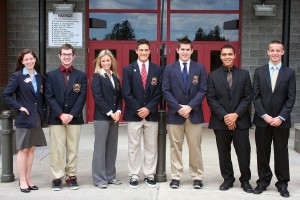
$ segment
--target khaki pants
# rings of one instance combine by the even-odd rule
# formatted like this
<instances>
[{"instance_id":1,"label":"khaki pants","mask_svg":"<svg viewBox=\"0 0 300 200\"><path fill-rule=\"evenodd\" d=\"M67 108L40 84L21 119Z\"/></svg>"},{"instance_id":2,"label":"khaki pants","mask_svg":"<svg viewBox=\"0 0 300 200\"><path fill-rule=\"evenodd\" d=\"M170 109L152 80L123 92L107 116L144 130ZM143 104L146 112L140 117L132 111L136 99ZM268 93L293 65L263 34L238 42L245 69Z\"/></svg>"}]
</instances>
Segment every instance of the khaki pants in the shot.
<instances>
[{"instance_id":1,"label":"khaki pants","mask_svg":"<svg viewBox=\"0 0 300 200\"><path fill-rule=\"evenodd\" d=\"M78 149L81 129L81 125L49 125L50 143L50 162L52 174L52 178L55 179L63 178L64 175L69 176L77 176ZM64 153L66 154L64 157Z\"/></svg>"},{"instance_id":2,"label":"khaki pants","mask_svg":"<svg viewBox=\"0 0 300 200\"><path fill-rule=\"evenodd\" d=\"M185 123L181 125L168 124L168 133L170 141L171 175L171 179L180 180L182 176L183 172L182 153L182 148L184 140L184 136L186 135L189 151L189 168L190 174L192 179L202 180L204 171L203 166L201 147L202 135L202 128L201 124L192 124L188 118Z\"/></svg>"},{"instance_id":3,"label":"khaki pants","mask_svg":"<svg viewBox=\"0 0 300 200\"><path fill-rule=\"evenodd\" d=\"M128 160L129 176L136 178L138 178L138 174L142 165L141 160L141 141L142 135L144 140L144 147L143 170L145 176L155 175L156 171L157 159L157 144L158 126L158 122L149 122L144 119L139 122L128 122Z\"/></svg>"}]
</instances>

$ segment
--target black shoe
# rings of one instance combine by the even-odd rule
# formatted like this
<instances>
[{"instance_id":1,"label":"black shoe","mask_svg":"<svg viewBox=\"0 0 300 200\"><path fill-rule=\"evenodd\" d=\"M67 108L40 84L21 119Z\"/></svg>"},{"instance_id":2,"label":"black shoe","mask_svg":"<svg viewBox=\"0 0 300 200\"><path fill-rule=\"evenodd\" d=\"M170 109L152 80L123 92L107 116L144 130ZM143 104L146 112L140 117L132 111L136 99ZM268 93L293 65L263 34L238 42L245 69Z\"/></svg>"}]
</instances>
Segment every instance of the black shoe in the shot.
<instances>
[{"instance_id":1,"label":"black shoe","mask_svg":"<svg viewBox=\"0 0 300 200\"><path fill-rule=\"evenodd\" d=\"M138 188L139 186L138 180L135 178L130 178L130 182L129 183L131 188Z\"/></svg>"},{"instance_id":2,"label":"black shoe","mask_svg":"<svg viewBox=\"0 0 300 200\"><path fill-rule=\"evenodd\" d=\"M220 185L219 189L223 191L225 191L232 187L233 187L233 183L231 182L225 181Z\"/></svg>"},{"instance_id":3,"label":"black shoe","mask_svg":"<svg viewBox=\"0 0 300 200\"><path fill-rule=\"evenodd\" d=\"M197 180L196 178L193 182L193 185L194 189L201 189L203 186L202 180Z\"/></svg>"},{"instance_id":4,"label":"black shoe","mask_svg":"<svg viewBox=\"0 0 300 200\"><path fill-rule=\"evenodd\" d=\"M282 188L278 188L278 192L279 191L281 196L284 197L290 197L289 190L288 192L287 187L280 187Z\"/></svg>"},{"instance_id":5,"label":"black shoe","mask_svg":"<svg viewBox=\"0 0 300 200\"><path fill-rule=\"evenodd\" d=\"M175 179L172 179L170 183L170 187L173 189L178 189L180 185L180 181Z\"/></svg>"},{"instance_id":6,"label":"black shoe","mask_svg":"<svg viewBox=\"0 0 300 200\"><path fill-rule=\"evenodd\" d=\"M266 188L266 187L261 185L257 185L253 192L255 194L260 194L267 189Z\"/></svg>"},{"instance_id":7,"label":"black shoe","mask_svg":"<svg viewBox=\"0 0 300 200\"><path fill-rule=\"evenodd\" d=\"M241 183L241 189L242 187L244 191L248 193L253 193L253 189L249 182L247 181Z\"/></svg>"},{"instance_id":8,"label":"black shoe","mask_svg":"<svg viewBox=\"0 0 300 200\"><path fill-rule=\"evenodd\" d=\"M38 187L35 185L31 186L29 186L29 189L32 190L38 190Z\"/></svg>"},{"instance_id":9,"label":"black shoe","mask_svg":"<svg viewBox=\"0 0 300 200\"><path fill-rule=\"evenodd\" d=\"M19 187L21 192L25 193L29 193L30 192L30 188L26 188L22 189L20 185L20 181L19 183Z\"/></svg>"},{"instance_id":10,"label":"black shoe","mask_svg":"<svg viewBox=\"0 0 300 200\"><path fill-rule=\"evenodd\" d=\"M62 180L60 179L55 179L53 180L52 181L52 190L55 191L60 191L63 189L61 188Z\"/></svg>"},{"instance_id":11,"label":"black shoe","mask_svg":"<svg viewBox=\"0 0 300 200\"><path fill-rule=\"evenodd\" d=\"M144 178L144 182L149 186L152 187L156 187L157 186L155 178L151 176L146 177Z\"/></svg>"},{"instance_id":12,"label":"black shoe","mask_svg":"<svg viewBox=\"0 0 300 200\"><path fill-rule=\"evenodd\" d=\"M75 176L69 176L71 177L67 177L66 182L70 189L75 190L79 189L79 186L77 182L77 177Z\"/></svg>"}]
</instances>

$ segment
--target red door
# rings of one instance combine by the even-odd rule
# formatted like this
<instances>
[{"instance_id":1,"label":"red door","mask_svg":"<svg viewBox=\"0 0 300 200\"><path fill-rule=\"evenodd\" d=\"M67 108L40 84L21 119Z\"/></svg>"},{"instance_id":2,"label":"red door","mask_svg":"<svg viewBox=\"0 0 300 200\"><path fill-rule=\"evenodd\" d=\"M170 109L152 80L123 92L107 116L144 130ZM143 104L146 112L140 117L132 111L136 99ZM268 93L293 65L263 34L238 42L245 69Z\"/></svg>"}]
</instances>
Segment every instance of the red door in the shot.
<instances>
[{"instance_id":1,"label":"red door","mask_svg":"<svg viewBox=\"0 0 300 200\"><path fill-rule=\"evenodd\" d=\"M204 64L207 74L215 69L221 67L222 63L219 57L220 53L220 49L226 44L218 42L204 43L198 43L194 42L193 45L193 53L191 57L192 60ZM171 63L177 60L178 60L178 55L176 51L177 45L177 43L171 43L170 45L169 58L169 62L167 63ZM206 96L202 104L204 117L204 123L209 123L210 114L210 110L206 99ZM235 60L235 65L239 67L239 53L238 49L239 45L237 44L229 44L231 45L235 48L237 55L236 53L237 56Z\"/></svg>"},{"instance_id":2,"label":"red door","mask_svg":"<svg viewBox=\"0 0 300 200\"><path fill-rule=\"evenodd\" d=\"M137 60L137 54L135 53L136 45L136 41L127 41L123 42L117 41L108 41L110 42L102 41L93 41L89 43L88 54L88 65L87 69L88 83L87 107L87 122L94 122L93 116L94 112L94 102L91 90L91 81L94 71L94 61L97 57L101 50L109 49L115 57L117 61L118 67L118 71L120 78L122 84L123 67ZM150 57L151 61L159 65L158 58L158 52L156 43L150 43L151 54ZM124 102L123 105L124 108Z\"/></svg>"}]
</instances>

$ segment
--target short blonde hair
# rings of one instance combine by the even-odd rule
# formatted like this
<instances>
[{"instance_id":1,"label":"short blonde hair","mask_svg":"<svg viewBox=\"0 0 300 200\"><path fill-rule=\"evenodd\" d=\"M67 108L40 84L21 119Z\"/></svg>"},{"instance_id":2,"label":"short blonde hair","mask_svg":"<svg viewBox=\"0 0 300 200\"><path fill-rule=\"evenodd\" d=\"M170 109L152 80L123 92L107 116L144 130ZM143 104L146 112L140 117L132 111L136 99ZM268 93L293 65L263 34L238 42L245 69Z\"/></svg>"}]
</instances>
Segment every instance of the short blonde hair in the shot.
<instances>
[{"instance_id":1,"label":"short blonde hair","mask_svg":"<svg viewBox=\"0 0 300 200\"><path fill-rule=\"evenodd\" d=\"M115 75L118 79L119 77L117 67L117 62L115 58L111 52L110 50L106 49L104 50L103 50L99 53L98 57L94 60L95 70L95 71L93 72L98 73L103 76L104 76L104 74L101 70L102 66L101 68L101 60L104 56L108 55L111 59L111 70Z\"/></svg>"}]
</instances>

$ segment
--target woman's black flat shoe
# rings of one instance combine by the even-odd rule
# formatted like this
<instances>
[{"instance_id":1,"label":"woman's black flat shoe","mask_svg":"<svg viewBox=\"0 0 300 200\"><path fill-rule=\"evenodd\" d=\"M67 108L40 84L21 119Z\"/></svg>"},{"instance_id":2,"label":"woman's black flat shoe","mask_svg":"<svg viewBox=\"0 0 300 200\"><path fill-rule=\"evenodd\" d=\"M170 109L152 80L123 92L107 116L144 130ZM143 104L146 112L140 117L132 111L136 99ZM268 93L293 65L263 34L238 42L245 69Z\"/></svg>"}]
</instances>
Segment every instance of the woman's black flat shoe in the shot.
<instances>
[{"instance_id":1,"label":"woman's black flat shoe","mask_svg":"<svg viewBox=\"0 0 300 200\"><path fill-rule=\"evenodd\" d=\"M24 193L29 193L30 192L30 188L26 188L24 189L20 188L20 191Z\"/></svg>"},{"instance_id":2,"label":"woman's black flat shoe","mask_svg":"<svg viewBox=\"0 0 300 200\"><path fill-rule=\"evenodd\" d=\"M31 186L29 186L29 189L32 190L38 190L38 187L35 185Z\"/></svg>"}]
</instances>

